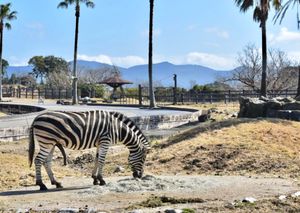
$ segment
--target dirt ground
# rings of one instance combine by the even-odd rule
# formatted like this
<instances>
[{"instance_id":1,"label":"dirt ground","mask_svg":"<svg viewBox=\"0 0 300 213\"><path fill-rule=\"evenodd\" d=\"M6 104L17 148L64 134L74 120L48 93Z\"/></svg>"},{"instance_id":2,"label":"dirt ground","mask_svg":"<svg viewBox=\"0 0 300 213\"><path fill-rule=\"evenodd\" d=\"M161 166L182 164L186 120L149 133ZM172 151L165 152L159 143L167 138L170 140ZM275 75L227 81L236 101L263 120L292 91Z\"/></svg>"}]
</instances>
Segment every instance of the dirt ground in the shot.
<instances>
[{"instance_id":1,"label":"dirt ground","mask_svg":"<svg viewBox=\"0 0 300 213\"><path fill-rule=\"evenodd\" d=\"M275 119L243 119L231 118L231 109L218 109L213 116L219 117L208 123L194 126L190 129L164 140L152 141L152 150L147 159L145 167L145 177L140 181L133 179L127 162L128 152L123 145L111 147L107 157L104 173L107 186L93 186L90 176L93 165L95 150L75 151L66 150L68 155L68 166L62 166L61 154L56 151L54 161L54 172L58 179L62 181L65 188L61 190L57 190L50 186L49 180L45 179L46 184L51 189L47 192L40 192L34 184L34 169L28 167L27 158L27 140L11 143L0 143L0 211L15 210L37 212L56 212L63 209L77 211L129 212L140 208L144 212L163 212L167 209L184 209L184 212L300 212L300 197L291 195L299 190L300 162L299 156L300 144L300 123ZM246 197L252 197L258 200L253 203L241 202ZM121 166L125 170L120 172L115 171L117 166ZM279 199L279 195L286 195L285 199Z\"/></svg>"}]
</instances>

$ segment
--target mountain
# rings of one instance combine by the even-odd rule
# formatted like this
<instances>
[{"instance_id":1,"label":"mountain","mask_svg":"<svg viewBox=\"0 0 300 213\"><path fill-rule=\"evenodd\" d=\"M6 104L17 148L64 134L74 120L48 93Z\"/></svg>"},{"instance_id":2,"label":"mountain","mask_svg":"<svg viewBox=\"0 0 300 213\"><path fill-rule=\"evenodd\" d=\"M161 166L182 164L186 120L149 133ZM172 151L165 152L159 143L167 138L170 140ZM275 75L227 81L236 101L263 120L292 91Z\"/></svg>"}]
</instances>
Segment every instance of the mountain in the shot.
<instances>
[{"instance_id":1,"label":"mountain","mask_svg":"<svg viewBox=\"0 0 300 213\"><path fill-rule=\"evenodd\" d=\"M196 83L201 85L211 83L217 80L218 77L222 77L230 75L231 71L219 71L206 67L198 65L175 65L168 62L161 62L163 63L153 64L153 77L154 81L165 86L173 86L173 77L176 73L179 87L189 88L192 81ZM141 65L137 66L131 67L126 70L122 70L123 77L136 83L140 82L146 82L148 79L148 65Z\"/></svg>"},{"instance_id":2,"label":"mountain","mask_svg":"<svg viewBox=\"0 0 300 213\"><path fill-rule=\"evenodd\" d=\"M222 77L229 76L232 72L232 70L224 71L215 70L204 66L198 65L175 65L171 63L167 62L161 62L163 63L153 64L153 79L155 84L166 86L173 86L173 77L176 73L179 87L190 88L191 82L196 83L201 85L205 84L212 83L217 80L218 77ZM118 67L121 72L123 78L126 80L132 81L134 86L138 84L144 83L148 81L148 65L139 65L127 68ZM106 67L113 67L108 64L91 61L78 60L78 68L83 70L92 69L100 69ZM23 74L33 71L31 66L14 66L12 67L8 67L7 72L9 77L12 73ZM72 62L70 62L70 66L72 66Z\"/></svg>"},{"instance_id":3,"label":"mountain","mask_svg":"<svg viewBox=\"0 0 300 213\"><path fill-rule=\"evenodd\" d=\"M9 78L14 72L14 74L19 75L28 74L26 73L32 72L32 66L9 66L8 68L7 66L6 73L8 74L6 74Z\"/></svg>"}]
</instances>

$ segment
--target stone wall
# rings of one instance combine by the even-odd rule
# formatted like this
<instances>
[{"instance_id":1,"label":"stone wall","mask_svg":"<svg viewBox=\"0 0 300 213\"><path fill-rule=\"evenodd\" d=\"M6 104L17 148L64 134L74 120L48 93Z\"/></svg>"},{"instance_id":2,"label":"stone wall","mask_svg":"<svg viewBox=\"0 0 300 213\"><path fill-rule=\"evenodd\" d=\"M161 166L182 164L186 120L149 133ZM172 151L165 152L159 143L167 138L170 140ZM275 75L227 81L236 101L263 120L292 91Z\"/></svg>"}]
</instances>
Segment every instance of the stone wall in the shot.
<instances>
[{"instance_id":1,"label":"stone wall","mask_svg":"<svg viewBox=\"0 0 300 213\"><path fill-rule=\"evenodd\" d=\"M251 98L241 97L240 102L240 110L238 116L239 117L253 118L262 117L279 118L291 120L300 121L300 97L296 98L296 99L288 97L289 98L276 97L278 98Z\"/></svg>"}]
</instances>

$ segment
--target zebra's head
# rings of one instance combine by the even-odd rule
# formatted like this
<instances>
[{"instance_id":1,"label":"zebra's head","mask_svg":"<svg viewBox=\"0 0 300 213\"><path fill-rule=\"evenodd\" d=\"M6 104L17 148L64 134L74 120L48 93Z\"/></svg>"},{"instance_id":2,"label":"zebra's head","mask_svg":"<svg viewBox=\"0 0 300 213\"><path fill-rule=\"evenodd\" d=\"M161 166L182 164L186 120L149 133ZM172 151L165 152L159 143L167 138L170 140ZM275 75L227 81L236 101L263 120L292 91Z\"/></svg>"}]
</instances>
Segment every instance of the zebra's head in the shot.
<instances>
[{"instance_id":1,"label":"zebra's head","mask_svg":"<svg viewBox=\"0 0 300 213\"><path fill-rule=\"evenodd\" d=\"M128 160L131 167L133 173L133 177L136 178L142 178L144 171L144 165L148 151L149 150L145 147L141 148L140 148L134 152L130 152Z\"/></svg>"}]
</instances>

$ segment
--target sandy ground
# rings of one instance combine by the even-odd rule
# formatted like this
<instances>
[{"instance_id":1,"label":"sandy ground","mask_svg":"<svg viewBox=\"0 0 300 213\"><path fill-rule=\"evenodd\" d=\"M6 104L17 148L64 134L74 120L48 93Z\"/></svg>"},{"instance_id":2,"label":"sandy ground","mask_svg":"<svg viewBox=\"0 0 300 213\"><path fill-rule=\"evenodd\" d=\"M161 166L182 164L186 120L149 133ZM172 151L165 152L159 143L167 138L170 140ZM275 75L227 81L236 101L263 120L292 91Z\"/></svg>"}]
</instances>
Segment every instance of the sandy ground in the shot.
<instances>
[{"instance_id":1,"label":"sandy ground","mask_svg":"<svg viewBox=\"0 0 300 213\"><path fill-rule=\"evenodd\" d=\"M52 187L48 192L40 192L37 186L22 188L17 190L5 191L0 193L0 202L2 209L10 210L8 209L21 210L30 209L38 211L45 210L56 210L69 208L78 209L82 209L87 208L99 211L114 212L125 212L139 203L154 195L158 196L177 197L189 199L202 199L203 202L189 204L188 206L198 211L209 206L223 206L236 200L241 200L246 197L253 197L257 199L262 199L275 197L281 195L290 194L300 189L293 180L274 178L267 178L257 177L253 178L238 176L153 176L147 175L141 180L136 180L130 177L111 177L106 179L108 185L104 186L93 186L91 178L76 178L72 177L63 179L64 189L58 190ZM187 206L186 204L169 205L167 204L159 209L174 208L183 208ZM144 208L143 212L155 212L154 209Z\"/></svg>"}]
</instances>

